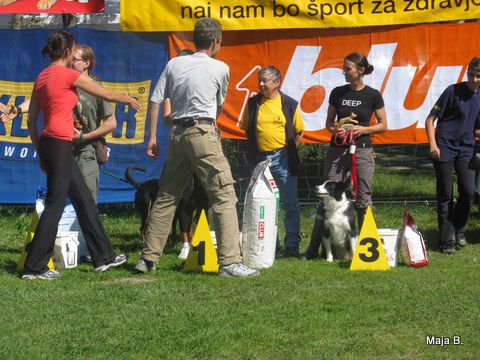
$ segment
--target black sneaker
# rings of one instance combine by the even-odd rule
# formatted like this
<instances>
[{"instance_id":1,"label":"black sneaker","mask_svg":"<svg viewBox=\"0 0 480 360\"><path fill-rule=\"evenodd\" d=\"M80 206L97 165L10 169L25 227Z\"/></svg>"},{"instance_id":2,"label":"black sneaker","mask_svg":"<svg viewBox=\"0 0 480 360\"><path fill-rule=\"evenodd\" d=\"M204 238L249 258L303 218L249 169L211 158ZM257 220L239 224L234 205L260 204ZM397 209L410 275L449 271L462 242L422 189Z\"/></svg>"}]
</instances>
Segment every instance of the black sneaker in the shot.
<instances>
[{"instance_id":1,"label":"black sneaker","mask_svg":"<svg viewBox=\"0 0 480 360\"><path fill-rule=\"evenodd\" d=\"M467 243L466 240L464 233L459 233L457 234L456 235L456 246L460 248L461 247L465 247Z\"/></svg>"},{"instance_id":2,"label":"black sneaker","mask_svg":"<svg viewBox=\"0 0 480 360\"><path fill-rule=\"evenodd\" d=\"M441 251L444 254L450 255L455 253L455 245L453 244L446 244Z\"/></svg>"}]
</instances>

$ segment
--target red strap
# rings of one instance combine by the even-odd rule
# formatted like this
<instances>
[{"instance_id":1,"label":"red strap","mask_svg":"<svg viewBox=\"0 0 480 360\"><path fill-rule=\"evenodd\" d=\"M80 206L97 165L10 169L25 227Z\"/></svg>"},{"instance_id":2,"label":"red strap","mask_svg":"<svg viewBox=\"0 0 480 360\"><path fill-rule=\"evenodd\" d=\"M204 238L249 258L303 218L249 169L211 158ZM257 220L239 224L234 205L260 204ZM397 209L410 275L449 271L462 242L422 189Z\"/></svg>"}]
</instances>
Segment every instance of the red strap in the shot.
<instances>
[{"instance_id":1,"label":"red strap","mask_svg":"<svg viewBox=\"0 0 480 360\"><path fill-rule=\"evenodd\" d=\"M356 153L355 151L352 155L351 175L350 179L351 181L351 185L353 189L353 198L355 202L357 200L358 190L358 185L357 170L356 157Z\"/></svg>"},{"instance_id":2,"label":"red strap","mask_svg":"<svg viewBox=\"0 0 480 360\"><path fill-rule=\"evenodd\" d=\"M355 145L355 141L353 129L349 130L340 132L336 132L334 136L334 144L338 147ZM354 201L357 201L358 189L357 167L356 162L356 152L354 151L352 155L351 173L350 180L351 185L353 189Z\"/></svg>"},{"instance_id":3,"label":"red strap","mask_svg":"<svg viewBox=\"0 0 480 360\"><path fill-rule=\"evenodd\" d=\"M334 144L339 147L351 145L355 143L353 131L353 129L351 130L343 131L339 132L337 131L334 136Z\"/></svg>"}]
</instances>

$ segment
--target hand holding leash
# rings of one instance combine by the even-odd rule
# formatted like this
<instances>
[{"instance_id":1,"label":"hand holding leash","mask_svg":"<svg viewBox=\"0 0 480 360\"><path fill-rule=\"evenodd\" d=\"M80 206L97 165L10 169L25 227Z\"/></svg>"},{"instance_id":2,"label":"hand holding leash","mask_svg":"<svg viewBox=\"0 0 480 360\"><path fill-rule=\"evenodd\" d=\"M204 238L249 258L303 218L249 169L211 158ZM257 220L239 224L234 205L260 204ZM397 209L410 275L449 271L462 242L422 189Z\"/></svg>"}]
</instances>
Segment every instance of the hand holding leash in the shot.
<instances>
[{"instance_id":1,"label":"hand holding leash","mask_svg":"<svg viewBox=\"0 0 480 360\"><path fill-rule=\"evenodd\" d=\"M357 176L356 153L356 144L355 140L363 131L367 127L356 126L357 121L353 119L357 115L353 113L348 117L346 117L339 120L337 125L338 129L334 135L333 139L335 146L340 147L344 147L348 146L352 161L351 166L351 174L350 181L353 189L354 195L353 197L356 202L358 194L358 181Z\"/></svg>"},{"instance_id":2,"label":"hand holding leash","mask_svg":"<svg viewBox=\"0 0 480 360\"><path fill-rule=\"evenodd\" d=\"M354 130L352 129L348 130L342 129L338 129L334 136L334 144L339 147L351 145L354 145L355 141L354 140Z\"/></svg>"}]
</instances>

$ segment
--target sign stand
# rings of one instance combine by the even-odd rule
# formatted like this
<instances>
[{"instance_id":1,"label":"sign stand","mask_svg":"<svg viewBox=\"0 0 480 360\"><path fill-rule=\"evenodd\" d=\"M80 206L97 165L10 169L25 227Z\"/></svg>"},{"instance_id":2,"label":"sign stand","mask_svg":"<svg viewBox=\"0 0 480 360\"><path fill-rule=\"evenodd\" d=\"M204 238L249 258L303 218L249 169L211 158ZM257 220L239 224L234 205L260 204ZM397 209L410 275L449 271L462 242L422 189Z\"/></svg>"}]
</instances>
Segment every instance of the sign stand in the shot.
<instances>
[{"instance_id":1,"label":"sign stand","mask_svg":"<svg viewBox=\"0 0 480 360\"><path fill-rule=\"evenodd\" d=\"M183 269L185 271L193 271L214 273L218 272L218 260L217 255L211 236L209 227L204 210L202 210L192 241L189 254Z\"/></svg>"},{"instance_id":2,"label":"sign stand","mask_svg":"<svg viewBox=\"0 0 480 360\"><path fill-rule=\"evenodd\" d=\"M382 242L379 236L371 208L370 205L367 209L364 220L357 242L353 258L350 266L350 270L390 270L390 268Z\"/></svg>"}]
</instances>

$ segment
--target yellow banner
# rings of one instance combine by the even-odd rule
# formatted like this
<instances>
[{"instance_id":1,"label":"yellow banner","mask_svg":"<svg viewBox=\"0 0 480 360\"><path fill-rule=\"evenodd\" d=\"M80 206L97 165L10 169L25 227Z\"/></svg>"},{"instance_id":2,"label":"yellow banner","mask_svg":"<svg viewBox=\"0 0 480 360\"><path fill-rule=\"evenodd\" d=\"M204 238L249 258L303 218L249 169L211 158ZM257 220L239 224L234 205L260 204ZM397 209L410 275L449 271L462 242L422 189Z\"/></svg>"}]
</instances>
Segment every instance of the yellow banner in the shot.
<instances>
[{"instance_id":1,"label":"yellow banner","mask_svg":"<svg viewBox=\"0 0 480 360\"><path fill-rule=\"evenodd\" d=\"M137 98L141 105L141 109L134 114L134 111L124 104L118 107L118 104L112 103L112 107L116 117L117 123L117 131L122 135L119 137L113 137L111 133L106 136L108 144L142 144L145 140L146 115L148 104L148 97L150 92L151 80L146 80L137 82L125 83L100 82L101 85L108 89L119 92L124 92L133 97ZM28 131L27 122L27 114L25 113L6 123L0 123L0 141L19 143L31 143ZM8 107L15 104L18 105L26 99L30 98L34 82L16 82L0 80L0 95ZM134 137L126 137L127 127L133 127L134 133Z\"/></svg>"},{"instance_id":2,"label":"yellow banner","mask_svg":"<svg viewBox=\"0 0 480 360\"><path fill-rule=\"evenodd\" d=\"M158 0L121 0L121 27L123 31L192 31L197 20L204 17L212 17L220 20L225 30L285 29L290 28L337 28L388 25L421 23L473 19L480 18L480 0L315 0L241 0L234 2L222 0L176 0L172 1Z\"/></svg>"}]
</instances>

